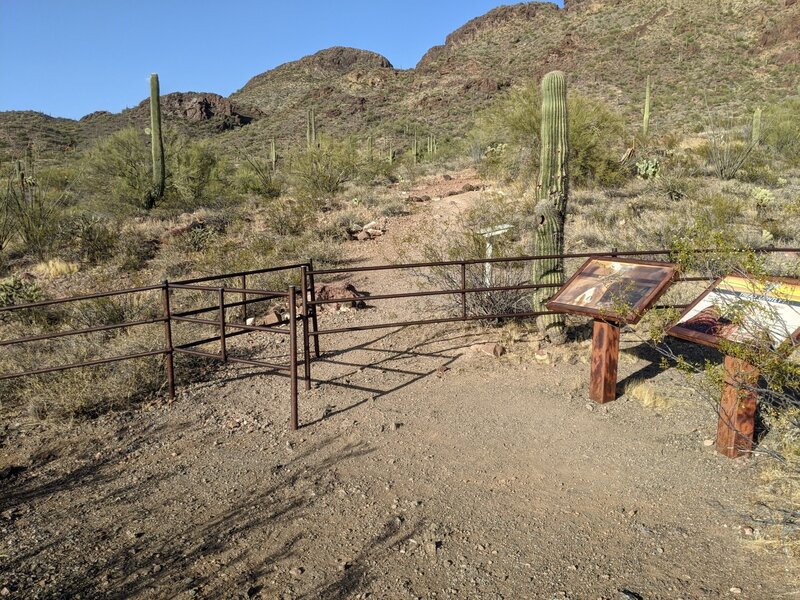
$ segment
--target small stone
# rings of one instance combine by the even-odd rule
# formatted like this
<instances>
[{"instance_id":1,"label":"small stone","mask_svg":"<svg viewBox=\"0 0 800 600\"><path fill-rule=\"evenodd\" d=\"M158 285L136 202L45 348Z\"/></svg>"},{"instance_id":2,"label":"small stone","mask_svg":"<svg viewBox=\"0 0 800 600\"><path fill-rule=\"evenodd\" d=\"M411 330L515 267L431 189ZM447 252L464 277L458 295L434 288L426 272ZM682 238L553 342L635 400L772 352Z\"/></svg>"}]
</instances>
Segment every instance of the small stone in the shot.
<instances>
[{"instance_id":1,"label":"small stone","mask_svg":"<svg viewBox=\"0 0 800 600\"><path fill-rule=\"evenodd\" d=\"M9 596L11 592L10 592L9 588L5 587L4 586L1 590L0 588L0 596Z\"/></svg>"},{"instance_id":2,"label":"small stone","mask_svg":"<svg viewBox=\"0 0 800 600\"><path fill-rule=\"evenodd\" d=\"M397 431L403 424L400 422L392 422L390 426L391 431Z\"/></svg>"},{"instance_id":3,"label":"small stone","mask_svg":"<svg viewBox=\"0 0 800 600\"><path fill-rule=\"evenodd\" d=\"M292 568L289 572L292 577L296 578L300 578L306 570L302 567L294 567L296 568Z\"/></svg>"},{"instance_id":4,"label":"small stone","mask_svg":"<svg viewBox=\"0 0 800 600\"><path fill-rule=\"evenodd\" d=\"M742 593L742 589L739 587L733 586L735 587L731 587L729 591L733 594L735 594L737 595Z\"/></svg>"},{"instance_id":5,"label":"small stone","mask_svg":"<svg viewBox=\"0 0 800 600\"><path fill-rule=\"evenodd\" d=\"M707 439L703 441L704 446L709 447L713 445L714 445L714 440L710 439Z\"/></svg>"},{"instance_id":6,"label":"small stone","mask_svg":"<svg viewBox=\"0 0 800 600\"><path fill-rule=\"evenodd\" d=\"M548 352L544 351L537 351L534 355L535 360L540 363L548 363L550 359L550 356Z\"/></svg>"},{"instance_id":7,"label":"small stone","mask_svg":"<svg viewBox=\"0 0 800 600\"><path fill-rule=\"evenodd\" d=\"M743 526L742 531L743 535L747 536L751 536L754 534L754 530L752 527L748 526Z\"/></svg>"},{"instance_id":8,"label":"small stone","mask_svg":"<svg viewBox=\"0 0 800 600\"><path fill-rule=\"evenodd\" d=\"M430 541L425 543L424 548L425 552L430 556L435 556L437 552L441 546L441 541Z\"/></svg>"},{"instance_id":9,"label":"small stone","mask_svg":"<svg viewBox=\"0 0 800 600\"><path fill-rule=\"evenodd\" d=\"M153 574L157 574L158 573L162 570L162 566L158 564L157 564L152 567L151 571Z\"/></svg>"},{"instance_id":10,"label":"small stone","mask_svg":"<svg viewBox=\"0 0 800 600\"><path fill-rule=\"evenodd\" d=\"M371 237L366 231L360 231L354 238L358 241L366 241L372 238Z\"/></svg>"},{"instance_id":11,"label":"small stone","mask_svg":"<svg viewBox=\"0 0 800 600\"><path fill-rule=\"evenodd\" d=\"M586 403L586 409L590 411L590 412L595 410L595 405L592 403Z\"/></svg>"}]
</instances>

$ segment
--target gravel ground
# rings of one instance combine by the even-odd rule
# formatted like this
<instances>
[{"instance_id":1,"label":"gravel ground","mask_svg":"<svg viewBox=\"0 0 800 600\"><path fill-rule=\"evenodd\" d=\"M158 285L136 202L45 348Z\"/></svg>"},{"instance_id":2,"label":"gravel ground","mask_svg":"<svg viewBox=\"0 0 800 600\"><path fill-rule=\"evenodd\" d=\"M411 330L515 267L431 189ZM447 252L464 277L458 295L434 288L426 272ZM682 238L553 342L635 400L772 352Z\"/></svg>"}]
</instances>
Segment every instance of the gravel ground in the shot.
<instances>
[{"instance_id":1,"label":"gravel ground","mask_svg":"<svg viewBox=\"0 0 800 600\"><path fill-rule=\"evenodd\" d=\"M746 513L758 481L759 459L733 461L717 456L706 441L713 438L716 419L676 371L657 369L658 360L630 334L624 335L620 380L645 377L671 400L656 410L626 396L602 408L586 401L589 346L578 339L537 361L538 340L530 334L439 326L363 332L323 339L323 358L314 365L314 388L300 395L302 429L288 432L288 381L255 369L223 367L208 381L182 387L175 403L160 402L90 421L63 425L11 421L0 432L0 595L12 598L431 598L654 599L779 598L794 585L776 557L753 551L745 542ZM369 310L322 314L322 325L334 327L417 315L421 306L389 302ZM402 217L381 239L351 246L352 257L383 262L403 232L421 216ZM375 293L407 288L409 281L378 274L355 279L357 286ZM267 358L283 351L265 340L238 340L232 350ZM508 352L498 359L481 351L480 344L502 341ZM445 205L459 207L451 198L431 201L423 216Z\"/></svg>"}]
</instances>

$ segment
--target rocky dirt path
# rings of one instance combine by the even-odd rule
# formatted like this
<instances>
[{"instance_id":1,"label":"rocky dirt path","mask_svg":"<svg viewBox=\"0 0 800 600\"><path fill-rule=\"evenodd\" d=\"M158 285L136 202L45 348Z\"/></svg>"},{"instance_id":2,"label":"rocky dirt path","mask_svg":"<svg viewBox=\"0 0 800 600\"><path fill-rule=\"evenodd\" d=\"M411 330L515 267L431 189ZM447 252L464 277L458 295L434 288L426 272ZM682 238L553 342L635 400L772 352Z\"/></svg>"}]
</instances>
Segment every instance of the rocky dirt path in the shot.
<instances>
[{"instance_id":1,"label":"rocky dirt path","mask_svg":"<svg viewBox=\"0 0 800 600\"><path fill-rule=\"evenodd\" d=\"M714 435L714 418L674 372L657 369L658 360L630 336L623 341L622 378L645 371L673 400L657 410L625 397L602 408L586 403L588 346L575 341L539 363L530 356L538 342L525 334L439 326L383 330L323 338L324 357L314 367L315 388L300 395L302 430L287 432L288 383L251 369L225 368L210 381L182 388L179 400L60 429L17 422L7 425L3 462L20 468L3 471L0 528L0 593L11 598L370 598L703 599L732 598L773 599L789 591L792 582L781 563L747 548L741 526L757 481L758 461L732 461L718 457L703 443ZM392 261L404 230L433 215L453 214L470 203L476 192L434 201L414 215L395 220L381 239L349 245L352 259L362 264ZM322 327L408 318L425 307L406 301L385 301L366 311L322 314ZM377 274L355 276L355 286L377 293L409 289L412 278ZM509 351L498 359L473 350L474 345L502 339Z\"/></svg>"}]
</instances>

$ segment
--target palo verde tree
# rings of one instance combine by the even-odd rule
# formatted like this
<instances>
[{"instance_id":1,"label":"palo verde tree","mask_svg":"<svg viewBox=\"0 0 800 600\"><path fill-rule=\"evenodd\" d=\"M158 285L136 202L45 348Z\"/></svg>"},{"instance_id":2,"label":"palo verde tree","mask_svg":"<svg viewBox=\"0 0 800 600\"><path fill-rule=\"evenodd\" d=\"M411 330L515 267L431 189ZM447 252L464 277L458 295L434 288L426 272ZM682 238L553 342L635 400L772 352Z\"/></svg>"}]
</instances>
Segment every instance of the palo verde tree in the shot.
<instances>
[{"instance_id":1,"label":"palo verde tree","mask_svg":"<svg viewBox=\"0 0 800 600\"><path fill-rule=\"evenodd\" d=\"M541 84L542 93L541 132L540 137L541 153L535 212L535 255L553 255L562 254L564 250L564 231L568 194L568 159L569 155L567 113L567 96L565 75L558 70L545 75ZM533 285L560 285L564 283L564 261L560 257L534 261L533 272ZM552 343L563 343L566 338L565 323L563 315L543 315L536 321L540 331L546 334ZM544 303L553 291L551 287L536 290L534 298L534 311L545 310Z\"/></svg>"}]
</instances>

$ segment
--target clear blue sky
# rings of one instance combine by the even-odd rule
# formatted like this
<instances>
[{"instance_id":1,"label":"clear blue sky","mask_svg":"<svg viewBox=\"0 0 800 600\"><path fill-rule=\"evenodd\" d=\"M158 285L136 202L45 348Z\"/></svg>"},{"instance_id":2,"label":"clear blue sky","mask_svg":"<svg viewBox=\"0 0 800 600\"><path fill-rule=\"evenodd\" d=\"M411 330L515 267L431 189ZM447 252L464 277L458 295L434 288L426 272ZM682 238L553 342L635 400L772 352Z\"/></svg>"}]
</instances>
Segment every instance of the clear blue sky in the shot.
<instances>
[{"instance_id":1,"label":"clear blue sky","mask_svg":"<svg viewBox=\"0 0 800 600\"><path fill-rule=\"evenodd\" d=\"M0 0L0 110L36 110L55 116L77 118L96 110L118 111L136 104L148 95L148 77L151 72L159 73L162 93L177 91L206 91L227 95L242 87L248 79L278 65L331 46L342 45L375 51L387 57L396 68L412 68L431 46L443 43L446 35L469 20L511 0L406 0L390 2L382 0L193 0Z\"/></svg>"}]
</instances>

